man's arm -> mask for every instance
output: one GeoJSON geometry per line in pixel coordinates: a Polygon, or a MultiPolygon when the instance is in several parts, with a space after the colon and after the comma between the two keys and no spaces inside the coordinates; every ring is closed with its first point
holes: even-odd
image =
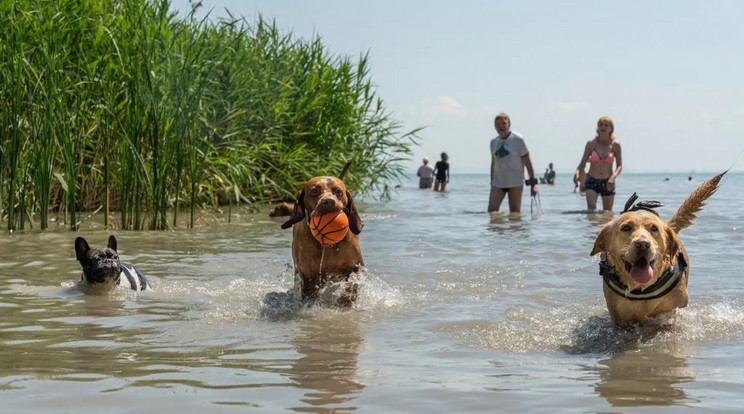
{"type": "Polygon", "coordinates": [[[531,195],[535,195],[537,192],[537,187],[536,180],[534,175],[534,171],[529,154],[528,152],[526,155],[522,157],[523,162],[524,166],[527,170],[530,182],[533,182],[530,186],[531,191],[531,195]]]}

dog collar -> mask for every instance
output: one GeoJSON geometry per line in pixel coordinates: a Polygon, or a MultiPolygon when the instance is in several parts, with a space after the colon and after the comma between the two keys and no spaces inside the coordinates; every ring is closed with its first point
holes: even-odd
{"type": "Polygon", "coordinates": [[[681,251],[677,254],[677,261],[676,265],[667,270],[655,283],[645,288],[638,288],[630,291],[627,285],[622,282],[619,275],[613,266],[608,263],[605,254],[599,264],[599,273],[602,277],[604,282],[611,291],[630,300],[651,300],[660,298],[667,294],[678,285],[684,273],[687,268],[687,264],[681,251]]]}

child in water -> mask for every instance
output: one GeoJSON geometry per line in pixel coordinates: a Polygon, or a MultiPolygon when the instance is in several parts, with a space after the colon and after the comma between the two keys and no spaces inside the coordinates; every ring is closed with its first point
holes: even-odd
{"type": "Polygon", "coordinates": [[[449,180],[449,171],[448,156],[445,152],[441,152],[441,161],[438,161],[435,166],[434,171],[435,176],[434,191],[444,192],[447,184],[449,180]]]}

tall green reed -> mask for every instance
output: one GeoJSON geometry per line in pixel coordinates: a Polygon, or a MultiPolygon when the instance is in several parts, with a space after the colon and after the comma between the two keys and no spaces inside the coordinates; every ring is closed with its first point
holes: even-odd
{"type": "Polygon", "coordinates": [[[9,17],[0,38],[0,47],[2,47],[2,75],[0,75],[3,107],[0,111],[2,118],[2,136],[0,140],[0,182],[4,185],[0,193],[4,199],[5,211],[7,215],[7,227],[9,231],[23,227],[22,204],[19,200],[24,196],[23,185],[25,181],[23,164],[26,157],[26,150],[23,145],[26,141],[27,120],[25,115],[27,102],[26,84],[17,81],[26,78],[26,63],[23,57],[31,46],[27,41],[27,31],[23,21],[30,19],[28,15],[19,10],[18,5],[2,4],[0,8],[4,15],[9,17]]]}
{"type": "Polygon", "coordinates": [[[188,226],[193,227],[200,209],[219,208],[222,203],[260,203],[293,197],[300,184],[312,175],[337,174],[348,159],[354,161],[346,183],[358,191],[388,195],[389,185],[402,175],[401,162],[410,156],[419,129],[404,133],[373,89],[366,54],[355,60],[330,54],[318,38],[305,41],[279,32],[275,24],[260,17],[252,24],[243,19],[195,20],[193,14],[181,19],[170,11],[169,1],[64,0],[56,3],[39,0],[20,2],[0,0],[0,24],[9,29],[0,32],[0,93],[7,108],[0,116],[0,211],[6,211],[9,229],[20,228],[26,220],[23,215],[37,213],[45,228],[49,209],[61,193],[64,201],[61,207],[71,228],[78,226],[76,211],[103,207],[107,227],[110,209],[119,209],[121,229],[160,229],[178,226],[182,207],[188,207],[188,226]]]}

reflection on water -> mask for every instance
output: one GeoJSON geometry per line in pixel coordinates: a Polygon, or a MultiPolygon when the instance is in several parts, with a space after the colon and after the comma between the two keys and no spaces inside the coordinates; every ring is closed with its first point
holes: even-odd
{"type": "Polygon", "coordinates": [[[490,221],[488,229],[499,234],[516,234],[528,231],[530,219],[526,219],[517,213],[513,213],[491,212],[490,215],[490,221]]]}
{"type": "Polygon", "coordinates": [[[595,387],[595,391],[613,406],[624,407],[655,405],[667,406],[688,404],[692,402],[681,387],[683,383],[693,382],[695,378],[688,366],[686,357],[681,355],[677,349],[658,349],[654,348],[632,351],[620,352],[607,359],[600,360],[596,368],[600,376],[600,380],[595,387]]]}
{"type": "Polygon", "coordinates": [[[300,400],[309,406],[291,407],[292,410],[300,412],[349,412],[358,409],[353,403],[358,393],[364,388],[356,379],[359,349],[364,337],[358,316],[351,312],[341,312],[331,311],[318,318],[303,320],[299,329],[290,341],[301,356],[291,363],[288,376],[304,393],[304,397],[300,400]]]}
{"type": "Polygon", "coordinates": [[[613,406],[680,405],[692,402],[679,385],[684,383],[693,382],[695,378],[687,363],[687,359],[692,353],[692,346],[679,340],[679,334],[664,324],[669,320],[661,319],[658,324],[637,325],[630,329],[619,329],[612,326],[608,317],[590,317],[574,329],[574,341],[564,350],[573,354],[598,354],[611,356],[599,360],[596,365],[585,370],[598,372],[599,381],[593,389],[613,406]]]}
{"type": "Polygon", "coordinates": [[[125,309],[124,299],[104,296],[86,296],[63,300],[53,298],[21,299],[31,302],[33,306],[17,305],[4,310],[5,314],[1,328],[4,346],[0,347],[0,362],[3,368],[3,377],[22,377],[26,375],[56,378],[74,377],[80,374],[87,376],[94,374],[123,376],[136,375],[145,375],[142,364],[136,362],[136,356],[143,354],[138,345],[138,339],[143,335],[152,334],[151,328],[131,326],[144,319],[142,315],[133,315],[131,310],[125,309]],[[117,366],[122,361],[130,361],[113,371],[111,366],[117,366]]]}
{"type": "Polygon", "coordinates": [[[601,227],[609,222],[614,218],[614,214],[612,212],[598,211],[593,212],[588,212],[587,217],[588,221],[601,228],[601,227]]]}
{"type": "MultiPolygon", "coordinates": [[[[290,407],[293,411],[322,413],[339,412],[351,412],[358,408],[352,403],[360,391],[364,388],[357,380],[358,349],[364,338],[361,318],[363,314],[356,311],[345,311],[336,309],[328,305],[336,302],[337,296],[325,301],[302,301],[296,284],[287,292],[268,292],[262,300],[261,316],[275,322],[285,322],[299,325],[294,329],[290,341],[299,356],[291,362],[289,370],[285,373],[304,394],[299,400],[307,405],[290,407]]],[[[322,290],[328,290],[330,295],[334,295],[334,286],[330,285],[322,290]]],[[[366,286],[363,282],[360,300],[366,297],[364,290],[366,286]]],[[[321,290],[321,298],[326,294],[321,290]]]]}

